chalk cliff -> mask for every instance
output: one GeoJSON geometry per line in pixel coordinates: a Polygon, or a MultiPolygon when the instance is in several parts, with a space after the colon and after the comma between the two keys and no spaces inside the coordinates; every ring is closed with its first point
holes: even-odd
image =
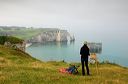
{"type": "Polygon", "coordinates": [[[67,30],[63,30],[56,28],[34,28],[30,27],[32,28],[21,27],[11,26],[12,27],[6,26],[0,26],[0,36],[13,36],[24,40],[28,43],[37,43],[50,42],[55,41],[59,42],[64,41],[73,41],[75,40],[74,36],[70,35],[68,31],[67,30]]]}
{"type": "Polygon", "coordinates": [[[35,43],[41,43],[46,42],[59,41],[57,42],[65,41],[69,41],[67,40],[71,41],[75,38],[74,37],[70,37],[72,36],[65,30],[58,30],[54,31],[51,31],[43,32],[39,34],[36,36],[35,36],[28,40],[28,42],[35,43]],[[69,39],[68,40],[68,38],[69,38],[69,39]]]}

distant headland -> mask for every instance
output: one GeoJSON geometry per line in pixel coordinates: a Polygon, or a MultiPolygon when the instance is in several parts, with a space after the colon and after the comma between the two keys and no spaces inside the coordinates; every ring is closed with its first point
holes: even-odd
{"type": "Polygon", "coordinates": [[[75,41],[75,37],[72,35],[66,30],[62,30],[58,28],[40,28],[28,27],[30,28],[25,27],[11,26],[0,26],[0,36],[12,36],[22,39],[26,41],[26,43],[39,43],[52,42],[56,42],[71,41],[75,41]]]}

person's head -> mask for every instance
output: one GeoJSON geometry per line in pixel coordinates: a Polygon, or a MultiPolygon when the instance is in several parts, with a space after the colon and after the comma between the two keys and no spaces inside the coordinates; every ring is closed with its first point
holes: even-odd
{"type": "Polygon", "coordinates": [[[87,45],[87,41],[84,41],[84,45],[87,45]]]}

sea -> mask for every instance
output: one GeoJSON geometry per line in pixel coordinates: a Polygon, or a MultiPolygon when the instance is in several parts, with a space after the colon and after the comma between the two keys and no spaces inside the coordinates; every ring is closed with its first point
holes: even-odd
{"type": "Polygon", "coordinates": [[[64,61],[69,63],[74,62],[80,62],[80,49],[83,45],[84,41],[91,42],[102,43],[102,52],[100,54],[96,54],[98,59],[98,61],[102,62],[104,61],[108,61],[112,63],[115,63],[122,66],[127,67],[128,67],[128,45],[127,47],[128,40],[124,37],[126,37],[126,34],[122,35],[122,34],[117,32],[117,33],[110,32],[110,33],[101,32],[87,33],[86,32],[80,33],[78,32],[74,34],[75,38],[75,41],[73,42],[54,42],[38,43],[34,43],[30,46],[26,48],[26,52],[33,56],[34,57],[40,60],[45,61],[64,61]]]}

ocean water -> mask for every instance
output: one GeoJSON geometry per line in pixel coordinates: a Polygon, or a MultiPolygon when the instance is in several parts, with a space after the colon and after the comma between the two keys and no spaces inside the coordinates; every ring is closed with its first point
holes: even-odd
{"type": "Polygon", "coordinates": [[[82,33],[80,34],[75,34],[78,35],[76,38],[75,42],[60,42],[62,43],[56,42],[49,42],[41,44],[37,43],[32,45],[26,49],[26,53],[27,52],[33,56],[34,57],[40,60],[45,61],[61,61],[63,60],[67,62],[80,62],[80,49],[83,44],[86,38],[86,41],[95,42],[102,42],[102,52],[101,54],[97,54],[98,59],[100,62],[108,60],[109,62],[116,63],[123,66],[128,67],[128,53],[127,55],[128,49],[127,45],[128,41],[127,42],[126,38],[119,37],[115,36],[116,37],[112,36],[111,37],[107,36],[108,37],[100,35],[96,37],[97,36],[93,37],[89,37],[92,35],[90,34],[91,35],[87,34],[85,37],[84,32],[82,35],[82,33]]]}

